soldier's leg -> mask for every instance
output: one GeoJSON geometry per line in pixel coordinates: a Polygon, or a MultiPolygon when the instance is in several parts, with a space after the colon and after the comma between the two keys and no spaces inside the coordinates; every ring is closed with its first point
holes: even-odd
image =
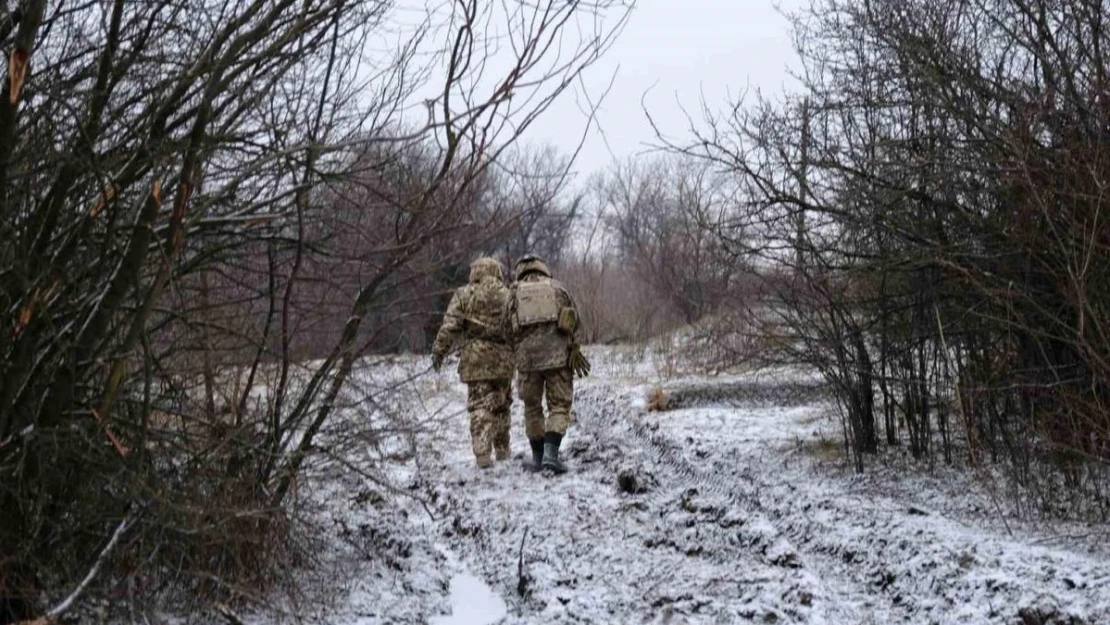
{"type": "Polygon", "coordinates": [[[547,407],[547,418],[544,432],[554,432],[561,435],[565,434],[572,421],[573,385],[573,372],[569,367],[553,370],[545,371],[545,391],[547,407]]]}
{"type": "Polygon", "coordinates": [[[544,432],[544,412],[543,408],[544,386],[544,377],[542,372],[521,372],[518,376],[518,394],[523,404],[525,433],[528,439],[542,438],[544,432]]]}
{"type": "Polygon", "coordinates": [[[498,380],[496,384],[498,402],[493,411],[493,444],[496,460],[507,460],[510,454],[511,428],[511,405],[512,401],[511,380],[498,380]]]}
{"type": "Polygon", "coordinates": [[[558,456],[561,442],[572,420],[573,372],[569,367],[555,370],[545,371],[545,390],[548,412],[548,416],[545,426],[545,443],[542,467],[563,474],[567,469],[558,456]]]}
{"type": "Polygon", "coordinates": [[[544,377],[543,372],[520,372],[517,379],[519,396],[524,405],[524,417],[525,433],[532,451],[532,462],[525,462],[525,468],[534,471],[539,469],[542,461],[544,449],[544,415],[543,411],[544,377]]]}
{"type": "Polygon", "coordinates": [[[467,405],[469,416],[472,447],[478,467],[485,468],[491,465],[490,455],[491,451],[493,418],[491,400],[494,394],[488,382],[477,382],[468,384],[468,400],[467,405]]]}

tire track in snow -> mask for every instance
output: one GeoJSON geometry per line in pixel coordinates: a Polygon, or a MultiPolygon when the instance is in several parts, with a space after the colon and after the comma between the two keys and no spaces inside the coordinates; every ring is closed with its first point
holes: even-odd
{"type": "MultiPolygon", "coordinates": [[[[772,520],[775,506],[765,507],[761,494],[769,485],[743,463],[730,467],[714,461],[710,470],[703,470],[684,453],[683,446],[647,420],[649,413],[638,407],[634,392],[619,391],[600,383],[582,390],[576,400],[582,429],[597,440],[620,446],[619,438],[635,442],[633,446],[648,452],[655,467],[662,469],[663,477],[656,475],[661,485],[646,499],[649,510],[661,509],[673,504],[676,491],[685,492],[696,489],[697,496],[715,498],[741,513],[744,522],[737,531],[747,535],[741,546],[770,566],[800,569],[798,576],[804,589],[797,594],[808,593],[818,602],[823,618],[813,621],[854,625],[868,622],[874,615],[862,613],[858,606],[872,602],[875,592],[868,580],[848,579],[822,554],[799,550],[793,539],[801,535],[790,525],[783,532],[778,519],[772,520]]],[[[787,383],[780,386],[756,383],[735,383],[719,385],[694,385],[669,389],[668,411],[697,407],[704,404],[782,406],[816,403],[829,397],[822,387],[787,383]]],[[[910,617],[910,613],[891,605],[878,623],[894,617],[910,617]]]]}

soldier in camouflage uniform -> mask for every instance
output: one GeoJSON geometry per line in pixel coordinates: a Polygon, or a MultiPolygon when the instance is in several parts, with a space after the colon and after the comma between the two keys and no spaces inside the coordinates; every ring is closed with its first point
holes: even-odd
{"type": "Polygon", "coordinates": [[[473,450],[479,467],[488,468],[491,464],[491,445],[498,461],[509,458],[510,434],[511,379],[513,375],[512,354],[503,317],[509,295],[503,276],[504,270],[500,262],[491,258],[480,258],[471,264],[468,284],[458,289],[451,300],[432,348],[433,366],[438,373],[451,346],[461,338],[462,345],[458,371],[460,378],[468,387],[468,409],[473,450]]]}
{"type": "Polygon", "coordinates": [[[537,256],[524,256],[514,266],[515,282],[511,288],[505,317],[515,352],[515,363],[518,370],[518,394],[524,405],[525,430],[533,453],[532,462],[524,465],[530,471],[548,469],[561,474],[567,470],[559,458],[560,444],[572,420],[573,373],[569,360],[572,345],[577,345],[575,335],[578,328],[577,310],[574,301],[562,284],[554,280],[545,262],[537,256]],[[545,420],[543,404],[546,395],[548,413],[545,420]]]}

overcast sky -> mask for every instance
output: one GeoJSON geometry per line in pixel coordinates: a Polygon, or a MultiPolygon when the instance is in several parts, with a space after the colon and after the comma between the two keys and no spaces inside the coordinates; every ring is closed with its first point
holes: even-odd
{"type": "MultiPolygon", "coordinates": [[[[649,149],[656,138],[644,112],[646,106],[662,131],[675,138],[688,137],[688,124],[683,108],[698,118],[703,99],[713,109],[722,110],[743,93],[757,90],[774,99],[795,84],[788,71],[799,66],[788,21],[780,11],[794,11],[807,0],[638,0],[622,33],[601,60],[585,70],[582,83],[562,94],[522,137],[527,144],[551,143],[565,154],[573,153],[587,128],[589,104],[583,90],[595,101],[611,86],[578,157],[575,170],[582,176],[607,168],[615,158],[620,160],[649,149]]],[[[387,55],[388,46],[411,39],[415,27],[430,18],[435,27],[426,40],[429,47],[439,49],[451,38],[450,17],[455,5],[450,0],[396,0],[395,27],[382,33],[386,48],[367,48],[370,58],[387,55]]],[[[415,122],[424,121],[427,111],[423,101],[440,96],[442,56],[429,69],[433,78],[417,91],[406,114],[415,122]]],[[[515,59],[508,44],[501,43],[483,79],[487,91],[495,88],[515,59]]],[[[496,38],[507,26],[499,22],[486,26],[497,31],[484,34],[496,38]]]]}
{"type": "MultiPolygon", "coordinates": [[[[793,83],[787,69],[799,67],[787,21],[775,6],[792,11],[800,0],[640,0],[625,30],[608,54],[584,76],[592,97],[599,97],[615,74],[614,84],[599,113],[598,122],[603,133],[589,132],[575,169],[583,174],[605,168],[614,157],[623,158],[641,151],[655,139],[642,109],[641,99],[663,131],[681,136],[688,125],[679,105],[696,114],[703,96],[712,107],[722,108],[746,89],[758,89],[768,96],[777,96],[793,83]]],[[[575,148],[586,124],[581,94],[567,93],[536,124],[526,136],[530,142],[550,142],[568,153],[575,148]]]]}

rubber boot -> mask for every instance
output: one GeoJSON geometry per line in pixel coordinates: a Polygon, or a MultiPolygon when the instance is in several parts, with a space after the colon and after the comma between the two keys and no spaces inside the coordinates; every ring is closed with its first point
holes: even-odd
{"type": "Polygon", "coordinates": [[[555,432],[548,432],[545,434],[542,464],[543,470],[549,470],[557,474],[562,474],[568,472],[566,467],[559,458],[559,449],[563,435],[555,432]]]}
{"type": "Polygon", "coordinates": [[[539,438],[535,439],[529,439],[532,455],[531,462],[526,458],[523,462],[523,467],[525,471],[534,473],[540,471],[544,457],[544,450],[545,442],[544,438],[539,438]]]}
{"type": "Polygon", "coordinates": [[[487,469],[492,466],[492,462],[488,454],[484,456],[476,456],[476,460],[477,466],[481,469],[487,469]]]}

